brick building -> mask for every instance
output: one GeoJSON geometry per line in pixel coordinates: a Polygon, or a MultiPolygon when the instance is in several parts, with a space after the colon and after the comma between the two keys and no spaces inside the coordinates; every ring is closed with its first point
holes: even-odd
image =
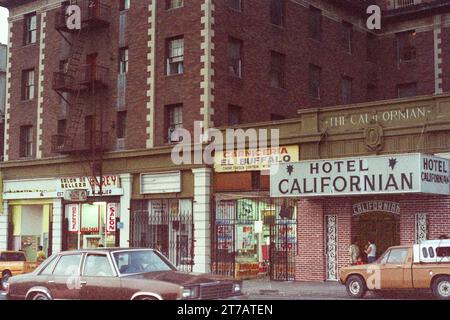
{"type": "MultiPolygon", "coordinates": [[[[178,266],[197,271],[210,271],[212,259],[218,271],[217,232],[209,227],[218,217],[212,212],[214,195],[226,199],[230,192],[239,192],[230,201],[244,200],[263,190],[262,197],[268,197],[268,178],[252,172],[222,174],[205,165],[186,164],[177,166],[171,164],[172,132],[181,126],[193,132],[195,120],[201,122],[203,128],[237,126],[271,127],[268,121],[278,121],[274,126],[280,127],[298,117],[298,111],[333,106],[366,105],[381,100],[439,95],[450,91],[450,62],[444,53],[450,51],[450,3],[446,1],[377,1],[383,8],[382,30],[366,29],[366,7],[376,1],[176,0],[71,1],[81,7],[82,31],[69,30],[63,16],[68,1],[18,1],[0,0],[0,4],[10,9],[4,156],[6,163],[2,165],[4,214],[0,216],[0,248],[18,248],[26,244],[43,244],[49,252],[99,244],[129,246],[164,246],[163,250],[178,266]],[[70,191],[88,188],[88,204],[71,196],[70,191]],[[105,217],[112,209],[117,229],[107,231],[105,217]],[[74,217],[86,222],[70,224],[74,217]],[[89,219],[95,214],[98,223],[89,219]],[[162,218],[169,213],[172,220],[162,218]],[[33,229],[30,224],[41,226],[33,229]]],[[[310,146],[291,128],[292,145],[297,145],[300,160],[324,156],[305,152],[310,146]]],[[[269,205],[283,206],[283,200],[269,205]]],[[[438,151],[450,151],[443,145],[438,151]]],[[[256,254],[263,256],[262,246],[256,254]]],[[[300,224],[297,238],[302,237],[300,224]]]]}

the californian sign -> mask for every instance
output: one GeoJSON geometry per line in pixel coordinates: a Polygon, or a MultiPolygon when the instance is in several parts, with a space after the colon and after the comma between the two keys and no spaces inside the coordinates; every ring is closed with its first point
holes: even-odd
{"type": "Polygon", "coordinates": [[[214,167],[215,171],[220,173],[227,172],[257,171],[270,170],[270,166],[275,163],[290,163],[299,161],[299,147],[295,145],[293,146],[287,146],[237,150],[225,151],[216,151],[214,160],[215,164],[214,167]]]}
{"type": "Polygon", "coordinates": [[[353,211],[354,215],[359,215],[367,213],[377,212],[381,212],[395,214],[400,214],[400,203],[396,202],[380,200],[374,200],[372,201],[368,201],[357,203],[353,205],[353,211]]]}
{"type": "Polygon", "coordinates": [[[271,167],[271,197],[302,197],[336,195],[412,193],[421,193],[450,195],[449,163],[448,159],[418,154],[402,154],[398,155],[371,156],[326,160],[316,160],[287,164],[281,164],[271,167]]]}

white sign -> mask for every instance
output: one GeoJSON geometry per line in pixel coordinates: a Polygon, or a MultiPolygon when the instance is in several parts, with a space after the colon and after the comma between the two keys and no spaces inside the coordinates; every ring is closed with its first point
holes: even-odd
{"type": "Polygon", "coordinates": [[[66,206],[66,207],[68,214],[69,221],[68,226],[68,231],[71,232],[78,232],[79,230],[80,220],[80,216],[79,205],[75,204],[71,204],[66,206]]]}
{"type": "Polygon", "coordinates": [[[292,164],[283,164],[271,167],[271,197],[302,197],[332,195],[381,194],[406,193],[422,193],[450,195],[449,160],[432,156],[417,154],[404,154],[398,155],[360,157],[341,159],[304,161],[292,164]]]}
{"type": "Polygon", "coordinates": [[[116,230],[116,218],[118,210],[118,204],[116,203],[109,203],[108,202],[106,216],[107,214],[106,221],[107,221],[106,230],[108,232],[115,232],[116,230]]]}
{"type": "Polygon", "coordinates": [[[181,192],[181,171],[176,171],[174,172],[166,172],[146,174],[141,174],[141,194],[152,194],[173,193],[177,193],[181,192]]]}

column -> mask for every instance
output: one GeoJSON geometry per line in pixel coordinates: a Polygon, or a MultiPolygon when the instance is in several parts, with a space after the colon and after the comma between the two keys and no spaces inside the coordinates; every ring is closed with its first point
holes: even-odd
{"type": "Polygon", "coordinates": [[[120,200],[120,220],[123,224],[123,229],[120,230],[120,246],[124,248],[130,247],[129,239],[130,235],[130,209],[131,205],[132,185],[132,180],[133,178],[131,174],[121,174],[120,177],[121,185],[123,190],[123,194],[120,200]]]}
{"type": "Polygon", "coordinates": [[[53,202],[53,217],[52,222],[53,220],[52,227],[52,254],[59,253],[62,249],[62,240],[63,234],[62,229],[63,223],[63,211],[62,200],[60,199],[55,199],[53,202]]]}
{"type": "Polygon", "coordinates": [[[193,214],[194,226],[194,264],[193,271],[201,273],[209,273],[211,269],[211,244],[210,213],[211,188],[212,170],[209,168],[201,168],[199,169],[193,169],[192,171],[194,175],[194,210],[193,214]]]}
{"type": "Polygon", "coordinates": [[[3,201],[3,210],[0,214],[0,250],[7,250],[8,242],[8,206],[7,201],[3,201]]]}

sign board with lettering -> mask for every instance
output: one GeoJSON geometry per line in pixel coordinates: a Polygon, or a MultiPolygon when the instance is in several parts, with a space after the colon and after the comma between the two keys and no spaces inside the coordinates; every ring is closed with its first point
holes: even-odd
{"type": "Polygon", "coordinates": [[[242,150],[222,151],[216,151],[214,160],[215,164],[214,166],[215,172],[221,173],[228,172],[258,171],[269,170],[271,165],[275,163],[290,163],[299,161],[299,147],[295,145],[291,146],[285,146],[270,148],[263,148],[242,150]]]}
{"type": "Polygon", "coordinates": [[[400,155],[391,155],[360,157],[342,159],[305,161],[291,164],[283,164],[271,167],[271,188],[270,192],[272,197],[304,197],[333,195],[331,196],[346,195],[369,194],[422,193],[444,195],[450,195],[449,159],[419,154],[402,154],[400,155]]]}
{"type": "Polygon", "coordinates": [[[106,231],[109,232],[115,232],[117,227],[116,226],[116,218],[118,214],[118,212],[119,204],[115,203],[109,203],[107,204],[106,217],[106,231]]]}
{"type": "Polygon", "coordinates": [[[78,204],[69,204],[71,205],[66,205],[66,210],[68,213],[68,231],[74,233],[78,232],[79,231],[80,221],[80,209],[78,204]]]}
{"type": "Polygon", "coordinates": [[[353,211],[355,216],[367,213],[376,212],[383,212],[400,215],[400,203],[388,201],[380,200],[374,200],[372,201],[368,201],[357,203],[353,205],[353,211]]]}

